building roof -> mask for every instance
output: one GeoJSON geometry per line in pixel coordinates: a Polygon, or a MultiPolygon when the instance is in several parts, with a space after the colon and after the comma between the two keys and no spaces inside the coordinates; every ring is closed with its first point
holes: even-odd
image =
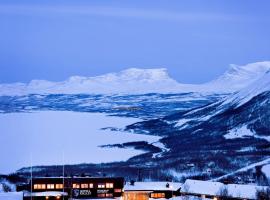
{"type": "Polygon", "coordinates": [[[204,181],[187,179],[182,187],[181,191],[186,193],[197,194],[211,195],[214,196],[219,193],[221,189],[223,186],[223,184],[219,182],[204,181]]]}
{"type": "Polygon", "coordinates": [[[173,182],[134,182],[134,185],[130,184],[132,183],[127,183],[124,187],[124,191],[176,191],[180,189],[182,185],[181,183],[173,182]],[[169,184],[169,187],[166,187],[167,184],[169,184]]]}
{"type": "Polygon", "coordinates": [[[224,184],[219,182],[205,181],[187,179],[183,185],[181,191],[186,193],[193,194],[202,194],[206,195],[217,196],[221,195],[222,191],[226,190],[228,193],[228,197],[238,198],[255,199],[256,199],[256,195],[257,191],[260,191],[265,190],[270,187],[259,186],[253,185],[233,184],[224,184]]]}

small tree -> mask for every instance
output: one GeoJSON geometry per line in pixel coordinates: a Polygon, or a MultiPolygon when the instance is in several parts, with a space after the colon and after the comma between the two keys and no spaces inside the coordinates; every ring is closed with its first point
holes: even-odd
{"type": "Polygon", "coordinates": [[[270,189],[268,188],[264,190],[257,190],[256,195],[257,200],[270,200],[270,189]]]}
{"type": "Polygon", "coordinates": [[[3,183],[2,186],[4,192],[11,192],[12,191],[10,187],[11,186],[6,185],[8,184],[3,183]]]}
{"type": "Polygon", "coordinates": [[[218,194],[220,197],[224,197],[226,198],[230,195],[229,194],[227,186],[222,186],[219,191],[218,194]]]}

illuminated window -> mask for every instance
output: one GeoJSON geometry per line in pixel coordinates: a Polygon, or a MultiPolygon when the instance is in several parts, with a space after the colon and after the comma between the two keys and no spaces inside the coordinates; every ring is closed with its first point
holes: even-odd
{"type": "Polygon", "coordinates": [[[165,193],[151,193],[151,198],[165,198],[165,193]]]}
{"type": "Polygon", "coordinates": [[[113,197],[113,194],[112,193],[108,193],[107,192],[106,197],[113,197]]]}
{"type": "Polygon", "coordinates": [[[97,196],[103,198],[107,196],[103,193],[99,194],[97,194],[97,196]]]}
{"type": "Polygon", "coordinates": [[[106,188],[113,188],[113,183],[106,183],[106,188]]]}
{"type": "Polygon", "coordinates": [[[56,189],[63,189],[63,184],[56,184],[56,189]]]}
{"type": "Polygon", "coordinates": [[[81,184],[81,188],[83,189],[88,188],[88,184],[81,184]]]}
{"type": "Polygon", "coordinates": [[[94,187],[93,183],[90,183],[89,186],[89,188],[93,188],[94,187]]]}
{"type": "Polygon", "coordinates": [[[114,189],[114,192],[117,193],[121,193],[122,191],[122,189],[114,189]]]}
{"type": "Polygon", "coordinates": [[[73,189],[79,189],[80,188],[80,184],[72,184],[73,189]]]}
{"type": "Polygon", "coordinates": [[[55,189],[54,184],[47,184],[47,189],[54,189],[54,187],[55,189]]]}
{"type": "Polygon", "coordinates": [[[45,189],[46,189],[46,185],[44,184],[34,184],[34,189],[38,190],[45,189]]]}
{"type": "Polygon", "coordinates": [[[98,186],[98,188],[105,188],[105,184],[103,183],[99,183],[98,186]]]}

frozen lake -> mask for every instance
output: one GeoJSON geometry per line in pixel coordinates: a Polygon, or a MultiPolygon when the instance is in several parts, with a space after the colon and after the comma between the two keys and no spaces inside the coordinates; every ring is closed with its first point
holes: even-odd
{"type": "Polygon", "coordinates": [[[98,113],[84,113],[64,111],[40,111],[42,112],[0,114],[0,131],[1,135],[0,140],[1,147],[0,166],[0,173],[10,173],[22,167],[31,166],[31,154],[33,165],[50,165],[63,163],[63,151],[65,164],[92,163],[96,163],[126,160],[131,157],[142,153],[142,151],[132,149],[104,148],[97,147],[100,145],[120,143],[135,141],[143,141],[154,142],[160,139],[156,136],[141,135],[117,131],[101,130],[101,128],[108,127],[112,127],[123,128],[127,125],[137,122],[139,119],[131,118],[125,118],[108,116],[98,113]]]}

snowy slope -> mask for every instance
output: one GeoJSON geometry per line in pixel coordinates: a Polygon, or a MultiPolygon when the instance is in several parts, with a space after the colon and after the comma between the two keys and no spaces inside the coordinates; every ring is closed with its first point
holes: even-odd
{"type": "Polygon", "coordinates": [[[186,84],[182,84],[171,78],[165,68],[145,69],[132,68],[115,73],[111,73],[94,77],[85,77],[75,76],[71,77],[67,80],[60,82],[52,82],[44,80],[34,80],[27,84],[25,83],[3,84],[0,85],[0,95],[11,95],[40,94],[48,93],[53,94],[76,94],[80,93],[93,94],[98,94],[135,93],[171,93],[194,92],[206,92],[225,93],[237,91],[255,81],[263,75],[266,71],[270,70],[270,62],[259,62],[241,66],[232,66],[221,76],[211,82],[199,85],[186,84]]]}
{"type": "Polygon", "coordinates": [[[235,104],[238,106],[240,106],[252,99],[254,97],[264,92],[269,91],[270,91],[270,70],[266,71],[263,76],[251,84],[241,90],[237,93],[233,95],[232,95],[223,103],[226,104],[228,103],[235,104]]]}

